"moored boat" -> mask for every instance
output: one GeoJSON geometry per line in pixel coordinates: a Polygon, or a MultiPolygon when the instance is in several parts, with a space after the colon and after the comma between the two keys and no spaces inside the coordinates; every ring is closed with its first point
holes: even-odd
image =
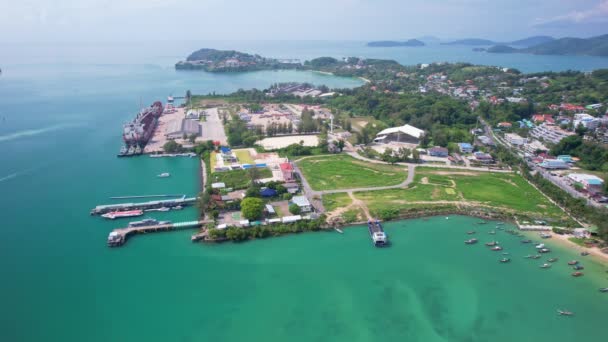
{"type": "Polygon", "coordinates": [[[149,218],[148,218],[138,221],[129,222],[128,227],[136,227],[147,226],[162,225],[171,224],[171,221],[159,221],[155,219],[149,218]]]}
{"type": "Polygon", "coordinates": [[[552,263],[558,261],[558,258],[551,258],[547,260],[547,261],[552,263]]]}
{"type": "Polygon", "coordinates": [[[572,312],[565,310],[560,310],[558,309],[557,311],[559,315],[570,316],[574,315],[573,312],[572,312]]]}
{"type": "Polygon", "coordinates": [[[551,264],[545,263],[541,265],[540,268],[550,268],[551,266],[551,264]]]}
{"type": "Polygon", "coordinates": [[[156,176],[159,178],[165,178],[170,177],[170,173],[165,172],[163,173],[162,173],[156,176]]]}
{"type": "Polygon", "coordinates": [[[538,251],[540,253],[549,253],[550,251],[551,250],[547,248],[543,248],[538,251]]]}
{"type": "Polygon", "coordinates": [[[503,258],[499,260],[501,263],[507,263],[511,261],[511,259],[509,258],[503,258]]]}
{"type": "Polygon", "coordinates": [[[521,240],[521,243],[528,244],[526,243],[531,243],[532,241],[528,239],[524,240],[521,240]]]}
{"type": "Polygon", "coordinates": [[[467,240],[465,240],[465,244],[474,244],[478,242],[478,240],[474,238],[467,240]]]}
{"type": "Polygon", "coordinates": [[[571,274],[573,277],[579,277],[584,275],[582,272],[578,271],[571,274]]]}
{"type": "Polygon", "coordinates": [[[497,241],[496,241],[491,241],[493,242],[488,242],[484,244],[487,246],[491,246],[489,247],[496,246],[499,244],[497,241]]]}
{"type": "Polygon", "coordinates": [[[141,210],[130,210],[126,211],[117,211],[111,212],[101,215],[102,217],[113,220],[117,218],[121,218],[134,217],[143,215],[143,211],[141,210]]]}
{"type": "Polygon", "coordinates": [[[475,231],[467,231],[467,234],[470,235],[474,234],[477,232],[475,231]]]}
{"type": "Polygon", "coordinates": [[[574,260],[570,260],[572,261],[568,261],[568,265],[574,265],[578,264],[578,261],[574,260]]]}
{"type": "Polygon", "coordinates": [[[582,257],[583,256],[587,256],[591,253],[585,251],[580,253],[582,257]]]}
{"type": "Polygon", "coordinates": [[[502,250],[502,247],[498,246],[495,246],[490,249],[493,251],[498,251],[502,250]]]}
{"type": "Polygon", "coordinates": [[[579,264],[576,265],[575,266],[574,264],[573,269],[578,271],[580,270],[583,270],[584,268],[585,267],[579,264]]]}
{"type": "Polygon", "coordinates": [[[534,255],[530,258],[534,259],[538,259],[541,258],[541,255],[534,255]]]}
{"type": "Polygon", "coordinates": [[[603,293],[608,293],[608,288],[600,288],[599,291],[603,293]]]}

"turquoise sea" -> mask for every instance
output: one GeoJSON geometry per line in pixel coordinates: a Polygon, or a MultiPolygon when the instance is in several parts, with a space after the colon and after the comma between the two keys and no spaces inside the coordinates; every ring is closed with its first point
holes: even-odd
{"type": "MultiPolygon", "coordinates": [[[[332,232],[305,234],[238,244],[208,245],[190,243],[191,230],[133,237],[123,248],[108,249],[104,242],[110,230],[122,224],[87,215],[95,204],[110,203],[109,196],[173,193],[195,194],[199,186],[197,161],[190,159],[115,158],[120,144],[120,126],[144,104],[192,89],[193,93],[226,92],[286,81],[303,81],[335,87],[354,87],[361,81],[305,72],[263,72],[223,75],[175,71],[171,64],[193,50],[205,46],[249,51],[275,57],[358,56],[393,58],[405,64],[450,60],[515,67],[525,71],[578,69],[587,70],[608,66],[608,58],[478,54],[467,48],[431,47],[423,49],[371,49],[358,42],[163,42],[159,43],[62,45],[0,44],[0,207],[2,246],[0,250],[0,340],[5,341],[280,341],[374,341],[378,340],[439,341],[566,341],[583,336],[591,340],[601,340],[608,299],[596,289],[608,286],[607,267],[584,259],[585,277],[572,279],[565,261],[576,257],[573,252],[551,245],[561,262],[548,270],[539,269],[541,261],[522,258],[534,248],[520,243],[518,238],[500,232],[496,237],[514,260],[509,264],[498,264],[499,255],[482,245],[464,246],[467,230],[476,229],[481,242],[492,239],[485,232],[494,225],[475,226],[478,219],[457,217],[387,223],[386,228],[394,245],[386,249],[373,249],[365,227],[348,228],[343,235],[332,232]],[[576,317],[558,317],[557,308],[575,311],[576,317]],[[173,176],[164,180],[155,177],[160,172],[170,172],[173,176]]],[[[153,213],[151,217],[181,221],[195,219],[195,208],[179,212],[153,213]]]]}

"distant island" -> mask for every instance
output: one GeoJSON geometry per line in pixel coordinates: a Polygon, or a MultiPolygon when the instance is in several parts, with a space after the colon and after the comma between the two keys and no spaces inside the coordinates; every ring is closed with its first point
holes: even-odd
{"type": "Polygon", "coordinates": [[[608,34],[587,39],[581,38],[565,38],[550,40],[543,43],[525,48],[519,49],[504,45],[497,45],[490,48],[487,52],[494,53],[526,53],[542,55],[578,55],[601,56],[608,57],[608,34]]]}
{"type": "Polygon", "coordinates": [[[493,45],[497,44],[497,43],[490,40],[474,38],[471,38],[467,39],[463,39],[445,43],[440,43],[443,45],[493,45]]]}
{"type": "Polygon", "coordinates": [[[409,39],[411,40],[403,41],[376,41],[368,42],[367,45],[369,47],[416,47],[425,46],[425,43],[419,40],[415,39],[409,39]]]}
{"type": "Polygon", "coordinates": [[[520,46],[525,47],[529,47],[550,42],[555,40],[556,39],[550,36],[534,36],[526,38],[510,42],[508,45],[520,46]]]}
{"type": "Polygon", "coordinates": [[[239,72],[265,70],[306,70],[330,73],[337,76],[352,77],[358,77],[366,81],[380,79],[398,73],[406,72],[406,68],[394,60],[368,59],[353,57],[338,59],[331,57],[321,57],[302,62],[298,60],[281,60],[259,56],[232,50],[219,50],[204,48],[190,54],[185,61],[180,61],[175,64],[176,70],[203,70],[209,72],[239,72]]]}
{"type": "Polygon", "coordinates": [[[472,51],[477,52],[482,52],[486,51],[486,49],[484,48],[475,47],[477,48],[473,48],[472,51]]]}
{"type": "Polygon", "coordinates": [[[220,50],[204,48],[190,54],[185,61],[179,61],[174,67],[179,70],[204,70],[210,72],[231,72],[284,69],[298,69],[302,66],[299,60],[282,60],[264,57],[236,51],[232,50],[220,50]]]}

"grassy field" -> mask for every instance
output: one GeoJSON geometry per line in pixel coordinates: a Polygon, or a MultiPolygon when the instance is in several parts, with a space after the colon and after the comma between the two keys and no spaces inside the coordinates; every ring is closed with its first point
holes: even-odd
{"type": "Polygon", "coordinates": [[[358,192],[353,195],[366,203],[371,213],[375,216],[384,210],[397,210],[402,212],[408,209],[420,208],[421,210],[436,204],[423,202],[434,202],[438,205],[455,205],[459,203],[490,208],[496,208],[531,217],[546,219],[553,222],[572,223],[562,210],[553,204],[519,175],[507,173],[472,172],[468,171],[426,168],[418,167],[416,171],[415,183],[407,189],[396,189],[377,191],[358,192]]]}
{"type": "Polygon", "coordinates": [[[407,171],[403,167],[363,162],[346,155],[334,155],[330,156],[322,156],[303,159],[298,164],[304,175],[314,190],[346,189],[350,188],[373,187],[397,185],[404,181],[407,175],[407,171]]]}
{"type": "Polygon", "coordinates": [[[233,150],[236,155],[239,162],[239,163],[244,164],[254,164],[254,160],[251,155],[248,149],[241,149],[237,150],[233,150]]]}
{"type": "Polygon", "coordinates": [[[215,171],[216,161],[216,157],[217,153],[215,152],[211,152],[210,157],[210,163],[211,171],[212,173],[214,169],[215,171]]]}
{"type": "Polygon", "coordinates": [[[329,194],[323,195],[323,205],[325,209],[329,212],[334,210],[340,207],[346,207],[352,203],[352,200],[347,193],[337,193],[333,194],[329,194]]]}
{"type": "MultiPolygon", "coordinates": [[[[239,189],[243,189],[249,187],[250,179],[247,173],[247,170],[234,170],[232,171],[220,172],[212,173],[210,181],[214,183],[217,182],[221,182],[225,183],[227,188],[239,189]]],[[[272,177],[272,172],[267,168],[259,168],[260,174],[260,178],[268,178],[272,177]]]]}

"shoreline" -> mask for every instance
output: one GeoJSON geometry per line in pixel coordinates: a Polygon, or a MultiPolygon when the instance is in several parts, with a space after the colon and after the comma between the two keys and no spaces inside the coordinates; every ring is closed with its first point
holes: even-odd
{"type": "Polygon", "coordinates": [[[557,234],[553,232],[550,240],[555,239],[558,245],[579,252],[579,257],[581,252],[585,251],[589,253],[589,255],[583,258],[590,258],[602,264],[603,265],[608,266],[608,254],[601,252],[600,248],[594,247],[587,247],[581,246],[567,239],[573,236],[565,234],[557,234]]]}

